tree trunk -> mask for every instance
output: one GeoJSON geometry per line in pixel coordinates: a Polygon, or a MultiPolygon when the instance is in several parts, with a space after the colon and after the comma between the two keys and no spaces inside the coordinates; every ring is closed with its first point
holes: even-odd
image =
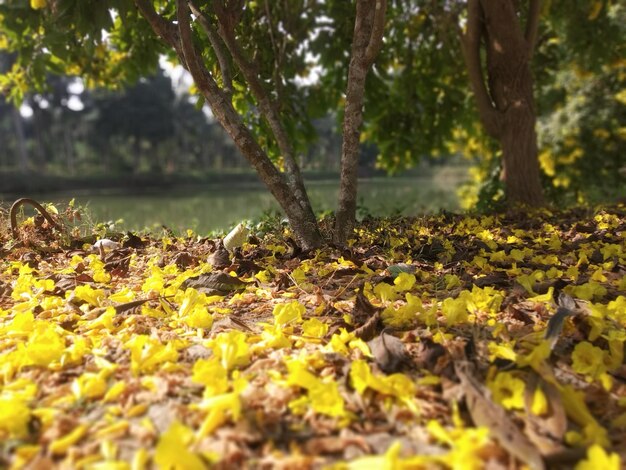
{"type": "MultiPolygon", "coordinates": [[[[219,36],[230,53],[233,60],[246,80],[255,99],[258,107],[269,126],[280,150],[286,168],[285,179],[293,194],[308,219],[315,219],[315,217],[296,158],[294,150],[286,130],[281,119],[279,102],[267,91],[258,72],[258,63],[247,57],[236,38],[234,28],[236,22],[229,11],[217,1],[214,5],[216,11],[219,24],[218,30],[219,36]]],[[[207,18],[190,2],[191,9],[202,25],[218,57],[225,55],[225,51],[221,46],[207,18]]],[[[223,58],[219,60],[222,76],[228,76],[230,82],[230,70],[227,59],[223,58]]],[[[229,86],[223,91],[229,96],[229,86]]],[[[281,81],[276,81],[274,85],[279,86],[281,81]]]]}
{"type": "Polygon", "coordinates": [[[305,250],[320,247],[323,242],[316,219],[313,212],[302,207],[284,177],[273,164],[266,153],[261,147],[234,108],[229,93],[221,89],[207,69],[194,45],[190,22],[190,14],[187,2],[183,0],[176,0],[177,16],[177,24],[170,23],[156,12],[151,2],[144,0],[135,0],[135,2],[156,33],[175,50],[184,67],[190,72],[197,87],[205,98],[217,120],[231,137],[240,151],[255,169],[261,179],[286,213],[295,236],[300,246],[305,250]]]}
{"type": "Polygon", "coordinates": [[[355,25],[348,76],[345,105],[343,128],[343,138],[341,162],[341,175],[338,205],[336,216],[334,232],[335,243],[344,244],[349,237],[355,224],[358,177],[358,161],[365,89],[365,85],[367,74],[381,46],[384,27],[384,16],[387,2],[378,0],[357,0],[355,25]]]}
{"type": "Polygon", "coordinates": [[[469,0],[467,31],[462,37],[462,46],[470,80],[477,103],[480,117],[487,133],[499,141],[503,152],[503,177],[508,204],[535,206],[543,204],[543,197],[538,160],[536,125],[533,92],[533,82],[530,67],[530,61],[534,47],[539,13],[539,0],[532,0],[527,21],[526,32],[522,31],[514,0],[469,0]],[[484,79],[480,57],[481,38],[485,41],[487,84],[484,79]]]}
{"type": "Polygon", "coordinates": [[[535,129],[536,121],[535,114],[528,104],[521,104],[513,106],[506,111],[504,116],[500,140],[503,153],[503,179],[505,183],[505,190],[508,203],[514,206],[523,205],[534,207],[542,205],[543,198],[538,159],[537,138],[535,129]]]}

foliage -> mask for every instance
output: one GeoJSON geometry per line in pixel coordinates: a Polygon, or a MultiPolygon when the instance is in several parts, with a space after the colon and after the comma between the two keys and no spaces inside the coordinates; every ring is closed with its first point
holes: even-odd
{"type": "MultiPolygon", "coordinates": [[[[614,199],[621,197],[620,190],[624,185],[624,138],[620,126],[624,119],[625,106],[619,99],[624,88],[624,29],[626,9],[620,3],[600,0],[592,2],[545,2],[542,15],[537,50],[533,59],[533,70],[539,121],[540,162],[544,178],[544,186],[551,201],[566,205],[575,202],[614,199]],[[569,15],[561,14],[565,7],[569,15]]],[[[493,177],[499,170],[499,158],[496,149],[477,125],[460,125],[452,131],[449,150],[460,153],[475,163],[475,169],[471,172],[472,182],[460,191],[464,207],[491,207],[498,192],[486,191],[498,187],[493,177]]]]}
{"type": "Polygon", "coordinates": [[[625,162],[623,150],[626,140],[623,124],[626,117],[626,99],[620,97],[626,89],[626,65],[623,59],[626,49],[622,39],[626,34],[626,8],[618,2],[575,2],[573,13],[567,22],[557,15],[550,16],[537,59],[537,71],[541,83],[539,106],[543,110],[539,125],[539,135],[541,148],[540,161],[553,200],[561,202],[603,200],[623,196],[619,191],[626,183],[625,162]],[[595,41],[588,41],[591,33],[595,41]]]}
{"type": "Polygon", "coordinates": [[[626,208],[622,206],[565,212],[534,212],[533,217],[440,215],[415,219],[369,219],[357,228],[358,236],[347,249],[326,248],[303,254],[288,241],[289,229],[278,225],[252,237],[230,256],[232,263],[220,274],[207,260],[219,242],[196,237],[109,235],[121,243],[97,252],[90,243],[31,219],[21,223],[17,240],[0,231],[0,461],[4,466],[106,466],[144,468],[179,464],[187,467],[285,465],[309,468],[332,464],[339,468],[386,466],[390,468],[481,468],[489,462],[522,469],[520,448],[543,448],[555,466],[564,448],[584,449],[577,468],[619,468],[626,417],[622,395],[626,290],[624,238],[626,231],[626,208]],[[237,281],[237,289],[217,295],[204,293],[198,279],[214,279],[213,274],[237,281]],[[551,440],[544,439],[532,429],[550,430],[551,440]],[[465,407],[458,406],[459,391],[465,395],[465,407]]]}
{"type": "Polygon", "coordinates": [[[562,99],[558,109],[541,121],[540,134],[544,149],[540,156],[540,162],[545,175],[549,178],[554,200],[574,199],[580,202],[595,198],[604,199],[625,195],[618,190],[626,185],[626,162],[623,149],[626,144],[626,130],[623,125],[626,118],[626,99],[619,99],[626,89],[626,64],[619,61],[612,65],[606,65],[602,71],[596,74],[579,70],[575,71],[567,70],[559,73],[559,81],[562,85],[562,99]]]}
{"type": "Polygon", "coordinates": [[[447,8],[459,8],[454,5],[408,1],[397,1],[390,13],[389,35],[376,69],[378,73],[372,79],[368,97],[365,133],[365,137],[379,146],[378,165],[393,173],[411,167],[425,157],[437,157],[446,154],[451,131],[455,126],[469,125],[475,113],[468,107],[466,78],[457,37],[450,33],[455,31],[452,14],[447,8]]]}
{"type": "MultiPolygon", "coordinates": [[[[31,8],[28,0],[15,0],[0,6],[4,35],[4,46],[17,53],[18,60],[0,85],[9,92],[8,97],[19,102],[29,86],[42,91],[46,86],[45,78],[48,71],[78,75],[84,78],[88,86],[117,87],[155,72],[160,54],[172,54],[156,36],[135,7],[128,2],[115,0],[78,2],[63,0],[43,4],[45,8],[37,10],[31,8]]],[[[289,6],[273,2],[267,11],[261,3],[253,3],[246,8],[236,33],[246,37],[246,53],[256,58],[261,67],[258,71],[263,80],[274,80],[280,70],[280,94],[281,112],[300,119],[285,120],[293,142],[304,143],[312,137],[312,128],[305,117],[304,89],[295,86],[295,77],[306,74],[305,51],[298,47],[306,39],[319,8],[310,9],[310,2],[290,2],[289,6]],[[279,20],[284,34],[269,30],[265,25],[269,23],[272,28],[278,28],[279,20]]],[[[269,130],[255,109],[256,102],[241,74],[234,74],[232,88],[234,106],[246,120],[247,124],[266,137],[264,143],[275,157],[277,149],[267,137],[269,130]]],[[[213,49],[205,45],[204,52],[208,69],[218,72],[218,63],[213,49]]],[[[176,15],[171,1],[163,13],[168,20],[176,15]]]]}
{"type": "MultiPolygon", "coordinates": [[[[555,0],[543,4],[538,44],[533,63],[540,125],[541,161],[550,198],[557,201],[588,198],[600,189],[623,186],[622,127],[624,107],[617,97],[623,91],[624,7],[618,2],[606,0],[564,2],[555,0]]],[[[476,202],[480,185],[489,182],[500,160],[493,145],[483,136],[468,92],[467,79],[458,41],[458,26],[463,22],[465,2],[425,2],[421,0],[389,1],[386,42],[367,82],[363,141],[376,143],[377,165],[393,173],[414,165],[420,158],[460,153],[476,162],[475,186],[465,191],[467,206],[476,202]]],[[[77,2],[69,0],[42,1],[14,0],[0,4],[1,46],[17,54],[15,64],[2,77],[1,88],[17,101],[29,87],[46,88],[46,71],[81,74],[90,86],[119,86],[156,70],[159,54],[169,54],[129,2],[116,0],[77,2]]],[[[273,97],[277,100],[287,133],[298,154],[312,153],[311,146],[320,130],[314,120],[332,113],[340,120],[348,66],[346,58],[353,32],[354,7],[344,1],[304,2],[250,2],[243,10],[236,32],[247,57],[254,58],[262,82],[274,84],[273,97]]],[[[279,160],[278,148],[258,110],[258,103],[240,74],[232,75],[233,103],[273,159],[279,160]]],[[[215,50],[205,40],[202,57],[220,84],[224,84],[215,50]]],[[[164,18],[174,19],[173,2],[162,3],[164,18]]],[[[484,192],[483,205],[490,205],[495,192],[484,192]]]]}
{"type": "Polygon", "coordinates": [[[38,175],[86,175],[127,172],[171,173],[175,171],[187,171],[200,172],[245,166],[243,159],[221,127],[199,110],[195,109],[188,92],[178,89],[175,94],[170,79],[160,69],[158,74],[145,78],[121,90],[83,88],[79,78],[49,75],[46,82],[47,87],[44,92],[26,94],[24,104],[33,113],[28,118],[20,118],[24,129],[23,142],[16,133],[12,105],[6,103],[0,106],[0,135],[5,143],[0,155],[0,169],[15,172],[22,143],[29,160],[23,170],[28,173],[37,170],[38,175]]]}

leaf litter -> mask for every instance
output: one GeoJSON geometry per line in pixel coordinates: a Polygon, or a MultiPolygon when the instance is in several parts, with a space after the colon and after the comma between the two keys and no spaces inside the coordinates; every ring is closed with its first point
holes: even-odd
{"type": "Polygon", "coordinates": [[[140,469],[145,468],[453,468],[619,468],[626,460],[626,367],[623,359],[626,334],[626,207],[620,205],[596,210],[538,211],[532,215],[466,216],[446,214],[417,218],[364,220],[348,247],[301,252],[281,229],[258,236],[237,228],[235,241],[210,240],[196,236],[109,234],[107,239],[89,240],[63,232],[62,220],[21,223],[19,230],[0,230],[0,468],[140,469]]]}

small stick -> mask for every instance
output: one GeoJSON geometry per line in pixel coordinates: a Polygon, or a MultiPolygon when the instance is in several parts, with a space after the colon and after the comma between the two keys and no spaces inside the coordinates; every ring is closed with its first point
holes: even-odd
{"type": "Polygon", "coordinates": [[[17,212],[20,206],[27,204],[33,207],[53,226],[58,229],[60,229],[59,225],[52,217],[49,213],[43,206],[33,199],[29,198],[20,198],[13,203],[9,211],[12,234],[14,238],[18,238],[17,212]]]}

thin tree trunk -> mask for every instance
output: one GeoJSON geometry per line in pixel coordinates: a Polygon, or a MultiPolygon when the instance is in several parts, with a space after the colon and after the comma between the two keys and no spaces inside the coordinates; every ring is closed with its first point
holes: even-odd
{"type": "Polygon", "coordinates": [[[234,108],[228,94],[221,90],[202,62],[199,53],[194,47],[187,2],[183,0],[176,0],[178,25],[168,22],[155,11],[151,1],[144,0],[135,0],[136,5],[158,35],[168,44],[175,49],[183,65],[191,74],[197,87],[205,98],[216,118],[233,140],[243,155],[255,169],[260,177],[286,213],[297,241],[303,249],[311,249],[321,246],[323,242],[314,214],[301,206],[281,174],[254,138],[252,134],[234,108]]]}
{"type": "Polygon", "coordinates": [[[365,89],[365,85],[367,74],[381,46],[384,27],[384,16],[387,2],[379,0],[357,0],[355,25],[348,76],[346,95],[343,128],[343,138],[341,162],[341,176],[338,205],[335,222],[334,239],[337,244],[344,244],[349,237],[354,227],[356,215],[356,203],[358,180],[358,161],[365,89]]]}
{"type": "MultiPolygon", "coordinates": [[[[215,2],[219,24],[219,35],[230,53],[233,60],[245,78],[261,112],[268,124],[279,148],[285,164],[287,183],[291,189],[294,196],[305,212],[310,213],[307,217],[315,218],[295,154],[286,130],[280,117],[278,101],[274,100],[265,88],[258,73],[258,65],[246,56],[235,36],[234,28],[237,21],[234,17],[235,15],[219,2],[215,2]]],[[[194,13],[198,17],[212,44],[213,31],[209,21],[198,8],[191,4],[191,8],[194,13]]],[[[275,86],[280,86],[278,81],[275,86]]]]}
{"type": "Polygon", "coordinates": [[[461,37],[468,73],[482,122],[487,133],[499,140],[503,154],[503,177],[508,205],[521,205],[536,206],[543,204],[543,197],[538,160],[536,125],[533,92],[533,83],[530,64],[536,38],[540,1],[531,0],[525,33],[523,32],[513,0],[468,0],[467,32],[461,37]],[[485,83],[480,56],[481,39],[485,42],[487,83],[485,83]]]}

